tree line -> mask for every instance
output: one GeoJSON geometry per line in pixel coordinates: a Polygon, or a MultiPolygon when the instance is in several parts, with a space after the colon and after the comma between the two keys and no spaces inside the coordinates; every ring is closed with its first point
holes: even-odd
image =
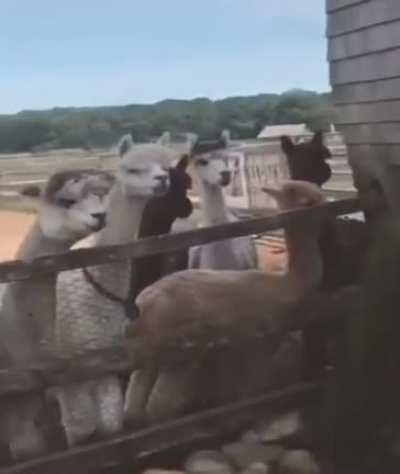
{"type": "Polygon", "coordinates": [[[0,153],[25,152],[61,148],[89,148],[107,147],[115,143],[122,134],[131,133],[136,141],[141,142],[148,141],[167,130],[177,137],[189,132],[195,133],[205,138],[214,138],[225,128],[229,129],[233,138],[244,139],[253,139],[266,124],[305,123],[312,129],[327,129],[334,117],[329,93],[320,94],[310,91],[293,90],[280,94],[264,94],[242,97],[232,97],[215,101],[205,98],[190,100],[166,100],[150,105],[135,105],[100,107],[58,108],[42,111],[23,111],[13,115],[0,115],[0,153]]]}

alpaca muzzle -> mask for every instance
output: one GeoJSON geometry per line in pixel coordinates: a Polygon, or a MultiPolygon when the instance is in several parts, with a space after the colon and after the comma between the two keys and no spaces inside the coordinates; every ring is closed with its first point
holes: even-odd
{"type": "Polygon", "coordinates": [[[170,185],[169,177],[167,175],[165,176],[158,176],[154,179],[158,182],[153,188],[153,193],[157,196],[163,196],[168,192],[170,185]]]}
{"type": "Polygon", "coordinates": [[[222,171],[220,174],[220,185],[224,187],[228,186],[230,184],[231,178],[231,173],[228,171],[222,171]]]}
{"type": "Polygon", "coordinates": [[[95,213],[91,215],[97,221],[93,228],[97,231],[98,231],[105,227],[106,223],[106,213],[95,213]]]}

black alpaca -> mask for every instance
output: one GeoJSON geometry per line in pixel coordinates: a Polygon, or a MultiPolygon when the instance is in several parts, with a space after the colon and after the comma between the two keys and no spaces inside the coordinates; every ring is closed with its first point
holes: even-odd
{"type": "MultiPolygon", "coordinates": [[[[170,188],[168,192],[165,196],[154,198],[146,205],[141,222],[139,233],[139,238],[147,237],[169,233],[174,222],[178,218],[186,218],[193,212],[193,207],[191,202],[187,195],[187,191],[191,188],[192,182],[191,177],[186,172],[189,160],[189,158],[186,154],[179,162],[175,168],[171,168],[169,172],[170,178],[170,188]]],[[[134,284],[135,289],[133,297],[135,297],[145,288],[167,274],[187,268],[188,256],[187,250],[183,250],[172,254],[164,254],[144,257],[137,259],[134,264],[135,271],[134,284]]]]}
{"type": "Polygon", "coordinates": [[[331,158],[331,152],[323,143],[323,136],[321,131],[315,133],[311,141],[295,145],[289,137],[285,136],[281,136],[281,146],[283,151],[287,157],[291,179],[298,180],[309,181],[321,186],[329,180],[331,176],[331,171],[330,167],[325,161],[331,158]]]}

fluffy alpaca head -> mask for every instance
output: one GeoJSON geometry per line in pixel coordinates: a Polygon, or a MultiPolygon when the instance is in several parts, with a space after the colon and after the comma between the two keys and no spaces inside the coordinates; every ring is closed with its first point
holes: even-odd
{"type": "Polygon", "coordinates": [[[43,192],[37,187],[31,186],[22,190],[21,194],[26,197],[37,198],[42,197],[38,213],[39,225],[45,237],[51,239],[69,241],[76,241],[104,227],[106,220],[107,197],[115,181],[114,177],[108,173],[97,170],[76,170],[59,172],[51,176],[43,192]]]}
{"type": "Polygon", "coordinates": [[[331,171],[330,166],[324,161],[331,158],[331,153],[327,147],[323,144],[323,135],[320,131],[316,132],[312,140],[306,143],[294,144],[288,136],[281,136],[281,148],[287,157],[291,179],[297,180],[308,181],[322,186],[331,176],[331,171]]]}
{"type": "Polygon", "coordinates": [[[164,133],[156,143],[146,144],[134,144],[131,135],[126,135],[122,137],[118,145],[118,152],[121,159],[118,166],[118,180],[121,184],[122,189],[125,194],[132,197],[139,196],[145,197],[162,196],[168,192],[169,186],[169,175],[168,171],[173,161],[179,160],[179,154],[170,146],[168,133],[164,133]]]}
{"type": "Polygon", "coordinates": [[[278,205],[281,210],[290,210],[298,208],[311,207],[324,203],[326,199],[321,189],[316,185],[312,183],[304,181],[284,181],[279,188],[264,187],[263,191],[275,199],[278,205]]]}
{"type": "Polygon", "coordinates": [[[216,142],[199,142],[194,145],[193,149],[192,162],[199,180],[209,185],[224,187],[230,185],[231,175],[227,156],[225,156],[223,151],[218,150],[227,148],[229,140],[229,132],[223,131],[220,139],[216,142]],[[216,148],[217,150],[208,152],[206,150],[216,148]]]}

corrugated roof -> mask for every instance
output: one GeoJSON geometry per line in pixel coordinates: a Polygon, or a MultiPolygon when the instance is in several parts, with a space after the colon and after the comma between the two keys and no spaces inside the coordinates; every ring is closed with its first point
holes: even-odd
{"type": "Polygon", "coordinates": [[[312,133],[307,127],[306,124],[286,124],[284,125],[267,125],[259,134],[257,138],[272,138],[279,137],[283,135],[293,136],[297,136],[308,135],[312,133]]]}

